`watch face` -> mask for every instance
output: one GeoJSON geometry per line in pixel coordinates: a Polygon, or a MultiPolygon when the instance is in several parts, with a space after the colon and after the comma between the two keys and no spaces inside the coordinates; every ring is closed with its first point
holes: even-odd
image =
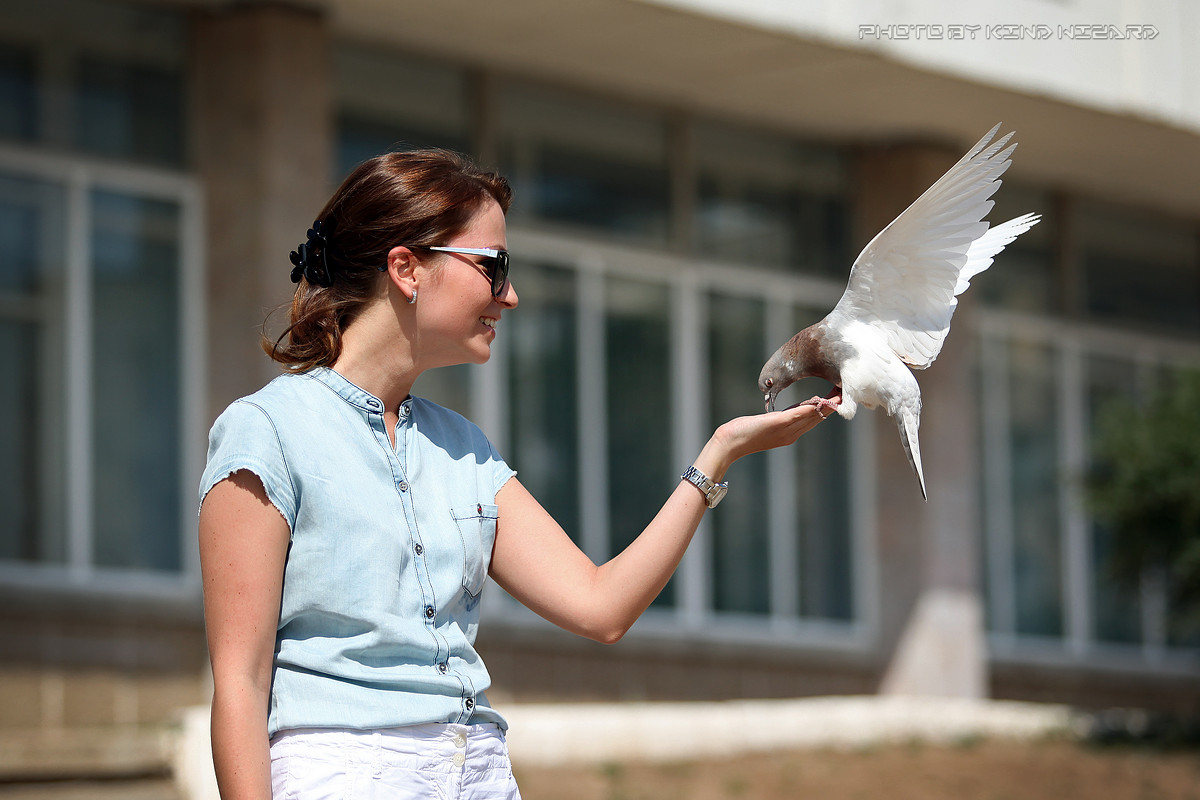
{"type": "Polygon", "coordinates": [[[709,508],[715,508],[718,503],[724,498],[728,490],[728,486],[718,485],[712,489],[708,496],[708,504],[709,508]]]}

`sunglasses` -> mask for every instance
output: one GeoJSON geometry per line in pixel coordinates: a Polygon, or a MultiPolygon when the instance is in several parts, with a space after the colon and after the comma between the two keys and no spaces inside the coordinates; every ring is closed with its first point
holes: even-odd
{"type": "Polygon", "coordinates": [[[490,280],[493,297],[499,297],[508,281],[509,267],[509,251],[489,248],[475,248],[407,245],[412,249],[420,249],[458,254],[486,256],[476,264],[483,268],[490,280]]]}

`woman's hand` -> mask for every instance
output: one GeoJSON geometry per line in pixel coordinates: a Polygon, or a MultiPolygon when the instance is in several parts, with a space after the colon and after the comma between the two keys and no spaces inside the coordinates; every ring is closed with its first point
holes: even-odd
{"type": "Polygon", "coordinates": [[[749,454],[792,444],[802,435],[812,429],[829,415],[812,400],[792,406],[784,410],[736,418],[725,423],[719,427],[694,463],[696,467],[715,481],[719,481],[734,461],[749,454]]]}

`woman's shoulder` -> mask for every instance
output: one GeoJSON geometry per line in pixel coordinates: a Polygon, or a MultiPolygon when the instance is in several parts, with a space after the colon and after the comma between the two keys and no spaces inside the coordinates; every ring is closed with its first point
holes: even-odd
{"type": "Polygon", "coordinates": [[[432,438],[441,439],[452,439],[471,443],[476,446],[490,446],[488,438],[479,426],[460,413],[424,398],[413,396],[411,403],[411,412],[418,428],[432,438]]]}
{"type": "Polygon", "coordinates": [[[256,422],[275,423],[288,419],[296,410],[312,403],[319,392],[314,392],[314,382],[304,373],[285,373],[278,376],[256,391],[232,401],[220,414],[217,421],[229,423],[238,421],[252,425],[256,422]]]}

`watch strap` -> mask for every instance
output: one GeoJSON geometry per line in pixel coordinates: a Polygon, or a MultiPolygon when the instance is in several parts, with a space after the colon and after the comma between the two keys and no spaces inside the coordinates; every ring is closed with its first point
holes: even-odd
{"type": "Polygon", "coordinates": [[[688,466],[679,478],[691,483],[697,487],[703,494],[707,508],[714,508],[724,497],[728,488],[728,482],[716,483],[694,466],[688,466]]]}

